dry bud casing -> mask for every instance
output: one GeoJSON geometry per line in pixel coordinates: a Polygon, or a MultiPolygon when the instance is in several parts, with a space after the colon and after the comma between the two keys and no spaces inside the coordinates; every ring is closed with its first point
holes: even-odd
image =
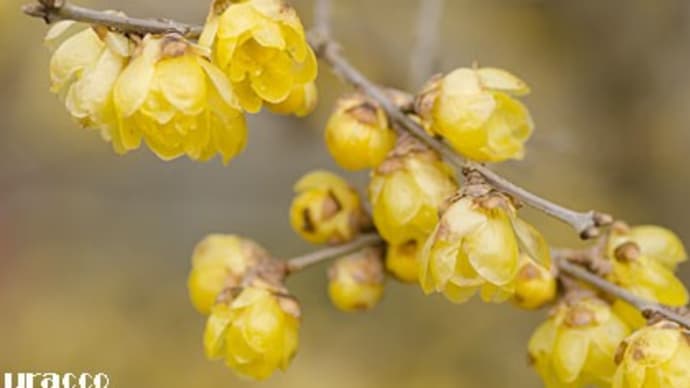
{"type": "Polygon", "coordinates": [[[285,370],[294,356],[298,347],[299,315],[299,306],[293,298],[285,295],[278,295],[266,289],[257,287],[244,288],[234,299],[216,304],[213,308],[207,322],[204,334],[204,348],[208,359],[224,359],[227,365],[239,375],[261,380],[268,378],[278,369],[285,370]]]}
{"type": "Polygon", "coordinates": [[[329,270],[329,295],[332,302],[338,309],[345,311],[359,311],[371,309],[380,301],[383,295],[385,278],[383,266],[383,250],[379,247],[368,247],[359,252],[346,256],[335,261],[329,270]]]}
{"type": "Polygon", "coordinates": [[[332,173],[319,170],[310,173],[301,178],[295,185],[296,196],[293,201],[290,210],[290,221],[293,228],[304,240],[315,244],[334,244],[343,243],[351,240],[370,224],[368,217],[363,210],[359,195],[344,179],[332,173]]]}
{"type": "Polygon", "coordinates": [[[548,245],[541,234],[534,228],[517,217],[515,209],[509,199],[501,194],[491,192],[479,198],[461,196],[446,209],[434,231],[425,243],[420,269],[420,282],[425,293],[441,292],[450,300],[457,303],[465,302],[479,290],[484,301],[501,302],[512,296],[515,290],[515,282],[521,251],[543,265],[550,266],[550,255],[548,245]]]}
{"type": "Polygon", "coordinates": [[[192,267],[188,279],[188,289],[190,298],[195,308],[202,314],[208,314],[223,289],[241,286],[243,280],[249,271],[264,261],[269,260],[269,254],[257,244],[251,240],[232,235],[213,234],[206,237],[195,248],[192,258],[192,267]]]}
{"type": "Polygon", "coordinates": [[[434,77],[424,88],[417,98],[416,109],[422,118],[427,130],[442,137],[458,152],[468,158],[483,162],[498,162],[510,159],[522,159],[524,152],[524,144],[531,135],[534,125],[528,111],[524,105],[512,97],[526,94],[530,91],[524,82],[506,71],[493,68],[460,68],[443,77],[434,77]]]}
{"type": "Polygon", "coordinates": [[[387,153],[394,147],[396,138],[394,131],[390,128],[387,116],[383,109],[377,104],[361,94],[352,94],[339,99],[326,127],[325,136],[326,144],[330,153],[338,165],[348,170],[357,170],[377,167],[385,158],[387,153]]]}
{"type": "Polygon", "coordinates": [[[619,343],[630,333],[629,327],[614,314],[607,303],[593,297],[583,297],[564,301],[555,308],[548,320],[538,327],[531,338],[528,347],[530,360],[548,388],[597,386],[604,387],[610,386],[615,370],[614,356],[619,343]]]}
{"type": "Polygon", "coordinates": [[[644,327],[633,333],[620,344],[615,359],[618,365],[612,384],[612,388],[690,388],[690,332],[682,328],[678,324],[667,321],[660,321],[650,326],[644,327]]]}
{"type": "Polygon", "coordinates": [[[457,190],[453,169],[441,160],[438,155],[410,137],[401,137],[396,148],[388,157],[372,174],[368,192],[373,211],[373,219],[378,231],[385,240],[393,245],[402,244],[412,240],[424,241],[437,224],[439,210],[445,200],[457,190]]]}
{"type": "MultiPolygon", "coordinates": [[[[230,79],[244,109],[254,114],[260,110],[264,102],[276,105],[284,102],[315,79],[317,74],[317,61],[311,48],[307,43],[303,26],[295,10],[283,0],[250,0],[239,2],[224,0],[217,0],[213,4],[199,41],[202,46],[213,48],[214,60],[230,79]]],[[[290,113],[303,114],[308,110],[309,99],[304,99],[305,105],[299,104],[293,105],[290,113]]],[[[280,110],[287,114],[288,105],[283,105],[280,110]]]]}

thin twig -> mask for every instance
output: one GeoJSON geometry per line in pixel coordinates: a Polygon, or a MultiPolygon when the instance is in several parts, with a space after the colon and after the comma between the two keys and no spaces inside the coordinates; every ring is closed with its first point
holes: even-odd
{"type": "Polygon", "coordinates": [[[677,313],[670,307],[666,306],[641,298],[618,286],[590,272],[581,266],[572,263],[564,256],[555,251],[554,258],[555,263],[561,272],[588,283],[602,291],[626,302],[638,309],[647,317],[659,315],[676,322],[686,327],[690,328],[690,317],[677,313]]]}
{"type": "Polygon", "coordinates": [[[363,235],[348,243],[315,251],[309,254],[292,258],[287,261],[287,269],[288,273],[292,273],[300,271],[308,267],[324,261],[337,258],[357,251],[365,247],[377,244],[384,242],[378,234],[371,234],[363,235]]]}
{"type": "Polygon", "coordinates": [[[69,3],[60,4],[53,7],[39,3],[34,3],[23,5],[22,10],[27,15],[44,19],[48,23],[53,23],[62,20],[72,20],[82,22],[107,26],[120,31],[139,34],[154,33],[177,33],[189,38],[194,38],[200,35],[202,27],[164,19],[146,19],[129,17],[121,13],[100,11],[73,5],[69,3]]]}
{"type": "Polygon", "coordinates": [[[409,80],[409,86],[413,88],[419,88],[435,72],[438,65],[439,55],[439,47],[441,24],[445,2],[444,0],[419,0],[418,3],[417,20],[416,43],[410,59],[409,80]]]}
{"type": "MultiPolygon", "coordinates": [[[[403,112],[399,108],[384,91],[368,79],[343,56],[337,43],[328,36],[329,29],[327,17],[330,5],[326,3],[330,0],[323,0],[323,10],[318,16],[322,25],[321,30],[327,32],[313,31],[309,36],[309,41],[317,54],[338,74],[350,84],[360,89],[380,104],[393,121],[397,122],[403,129],[418,138],[440,154],[446,160],[459,169],[470,168],[480,172],[493,187],[512,196],[528,205],[537,209],[570,225],[584,238],[592,238],[599,234],[599,227],[609,224],[612,218],[605,214],[593,211],[580,212],[564,207],[539,196],[509,181],[481,164],[463,159],[444,142],[428,135],[422,127],[403,112]]],[[[50,7],[40,4],[31,4],[24,7],[24,12],[31,16],[40,17],[50,23],[66,19],[98,24],[133,33],[156,33],[175,32],[191,38],[198,37],[201,27],[171,21],[133,18],[114,13],[97,11],[65,3],[58,7],[50,7]]]]}

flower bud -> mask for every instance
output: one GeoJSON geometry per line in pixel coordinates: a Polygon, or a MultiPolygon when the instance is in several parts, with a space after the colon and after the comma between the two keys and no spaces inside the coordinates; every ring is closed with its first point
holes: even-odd
{"type": "Polygon", "coordinates": [[[668,229],[662,227],[651,225],[643,225],[630,228],[625,225],[619,224],[612,228],[607,248],[609,257],[613,257],[615,253],[615,249],[625,243],[632,242],[636,244],[639,249],[640,254],[658,262],[674,272],[678,264],[687,260],[687,255],[682,242],[677,235],[668,229]]]}
{"type": "Polygon", "coordinates": [[[530,361],[547,387],[584,387],[592,385],[609,387],[615,370],[614,356],[618,345],[630,332],[628,326],[613,313],[606,302],[592,297],[582,297],[574,300],[567,299],[556,307],[547,321],[538,327],[530,339],[528,347],[530,361]]]}
{"type": "Polygon", "coordinates": [[[339,309],[345,311],[360,311],[372,309],[382,299],[384,288],[383,253],[380,247],[368,247],[359,252],[346,256],[335,261],[329,270],[329,296],[333,304],[339,309]]]}
{"type": "Polygon", "coordinates": [[[239,375],[261,380],[268,378],[278,369],[285,370],[294,356],[298,347],[299,313],[299,305],[292,297],[274,294],[264,288],[251,287],[243,289],[232,301],[216,304],[213,308],[207,322],[204,334],[204,348],[208,359],[224,358],[227,365],[239,375]]]}
{"type": "Polygon", "coordinates": [[[256,266],[261,262],[269,259],[269,254],[253,241],[232,235],[213,234],[208,236],[196,246],[192,258],[192,267],[188,280],[189,295],[193,305],[201,313],[207,315],[210,311],[221,291],[226,288],[239,287],[248,270],[256,266]]]}
{"type": "Polygon", "coordinates": [[[521,261],[519,269],[515,278],[515,293],[513,296],[513,302],[518,306],[525,309],[537,309],[554,300],[557,289],[556,279],[552,271],[534,261],[526,255],[524,253],[521,257],[521,261]]]}
{"type": "MultiPolygon", "coordinates": [[[[667,268],[657,261],[644,256],[636,257],[612,257],[612,268],[606,279],[624,288],[636,296],[654,302],[676,307],[685,306],[688,302],[688,292],[682,282],[667,268]]],[[[639,311],[622,300],[615,300],[613,310],[632,327],[637,328],[644,326],[646,321],[639,311]]]]}
{"type": "Polygon", "coordinates": [[[526,94],[530,91],[525,83],[506,71],[493,68],[480,68],[476,69],[460,68],[441,78],[435,78],[427,85],[417,99],[417,109],[428,130],[443,137],[455,150],[468,158],[484,162],[497,162],[509,159],[522,159],[524,152],[524,144],[530,136],[534,127],[530,114],[524,105],[512,97],[526,94]]]}
{"type": "Polygon", "coordinates": [[[618,366],[615,373],[612,388],[672,387],[677,388],[690,388],[690,333],[686,330],[682,329],[678,324],[667,321],[661,321],[653,325],[645,327],[633,333],[621,343],[615,359],[618,366]]]}
{"type": "Polygon", "coordinates": [[[380,106],[361,94],[352,94],[338,100],[335,110],[328,121],[325,133],[325,140],[331,155],[340,166],[348,170],[357,170],[377,167],[385,158],[387,153],[394,147],[396,136],[392,129],[390,129],[386,114],[380,106]]]}
{"type": "Polygon", "coordinates": [[[292,227],[303,239],[314,244],[337,244],[352,240],[370,222],[363,210],[358,193],[342,178],[332,173],[325,171],[314,171],[302,177],[295,185],[294,189],[297,194],[292,203],[290,211],[290,219],[292,227]]]}
{"type": "Polygon", "coordinates": [[[199,41],[202,46],[213,48],[216,63],[230,79],[244,109],[254,114],[259,111],[264,101],[271,104],[279,104],[288,100],[296,87],[302,87],[315,80],[317,73],[317,61],[311,48],[307,43],[303,26],[294,8],[282,0],[251,0],[241,1],[215,0],[199,41]]]}
{"type": "MultiPolygon", "coordinates": [[[[55,50],[50,61],[50,79],[51,91],[60,95],[72,117],[84,127],[92,127],[101,129],[104,137],[109,140],[109,129],[115,127],[115,119],[112,95],[114,84],[131,56],[134,45],[125,35],[99,27],[83,27],[81,31],[74,34],[63,40],[55,50]]],[[[52,26],[45,39],[47,44],[54,45],[71,30],[80,25],[72,21],[61,21],[52,26]]]]}
{"type": "Polygon", "coordinates": [[[435,229],[426,242],[421,256],[420,271],[420,282],[425,293],[442,292],[450,300],[456,303],[462,303],[471,298],[477,291],[481,291],[482,299],[489,302],[501,302],[513,295],[521,250],[543,265],[549,265],[550,259],[548,245],[539,232],[530,225],[516,217],[515,209],[508,198],[498,193],[489,193],[486,197],[474,198],[464,196],[459,198],[447,208],[435,229]]]}
{"type": "Polygon", "coordinates": [[[229,81],[221,71],[204,57],[198,48],[177,35],[167,35],[162,37],[146,36],[132,59],[115,84],[113,95],[118,124],[110,133],[115,150],[119,153],[125,153],[139,147],[142,140],[163,160],[170,160],[185,154],[195,160],[208,160],[219,152],[226,163],[243,149],[246,142],[246,122],[229,81]]]}
{"type": "Polygon", "coordinates": [[[445,199],[453,194],[457,189],[452,168],[442,161],[438,155],[411,137],[401,137],[396,149],[372,174],[369,186],[369,198],[372,205],[374,223],[382,237],[392,245],[402,244],[411,240],[424,241],[437,224],[439,210],[445,199]]]}
{"type": "Polygon", "coordinates": [[[275,104],[268,103],[267,105],[270,110],[275,113],[287,115],[288,114],[293,114],[298,117],[303,117],[309,115],[316,107],[318,100],[318,92],[314,82],[310,82],[306,84],[295,85],[287,99],[282,102],[275,104]]]}
{"type": "Polygon", "coordinates": [[[419,256],[422,250],[423,244],[415,240],[396,245],[389,245],[385,259],[386,268],[394,277],[403,282],[410,283],[417,283],[419,280],[419,256]]]}

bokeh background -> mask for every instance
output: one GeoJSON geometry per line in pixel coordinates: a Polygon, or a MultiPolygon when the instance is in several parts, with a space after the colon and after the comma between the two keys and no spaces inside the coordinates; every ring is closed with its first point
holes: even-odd
{"type": "MultiPolygon", "coordinates": [[[[279,256],[287,257],[311,250],[291,232],[287,217],[292,183],[311,168],[337,169],[323,146],[322,129],[335,97],[347,89],[323,66],[318,86],[322,96],[319,110],[305,121],[263,113],[250,119],[250,141],[246,151],[226,168],[217,160],[202,165],[182,159],[163,163],[145,149],[120,157],[94,132],[87,132],[71,122],[57,98],[48,92],[48,51],[41,45],[46,26],[19,13],[20,0],[0,0],[0,371],[108,372],[115,387],[533,387],[541,385],[526,363],[525,343],[545,312],[525,313],[507,305],[451,305],[440,297],[423,297],[417,287],[389,283],[384,302],[373,312],[354,316],[339,313],[327,303],[324,265],[294,277],[289,284],[304,306],[301,348],[290,370],[258,385],[238,379],[221,364],[204,361],[201,344],[203,321],[188,304],[185,282],[193,245],[209,232],[237,233],[252,237],[279,256]]],[[[654,223],[669,226],[690,242],[690,169],[688,165],[690,108],[690,2],[679,0],[536,1],[518,0],[447,0],[441,27],[441,50],[438,71],[478,63],[507,68],[527,80],[534,90],[527,100],[538,126],[525,161],[496,166],[502,173],[543,195],[579,209],[597,208],[621,215],[633,223],[654,223]]],[[[408,66],[415,39],[415,17],[420,0],[341,0],[335,2],[335,33],[349,57],[373,79],[395,87],[408,88],[408,66]]],[[[98,8],[119,8],[133,15],[170,17],[192,22],[204,20],[205,2],[174,2],[157,0],[83,1],[98,8]]],[[[528,209],[525,216],[543,230],[554,245],[579,244],[570,229],[528,209]]],[[[311,20],[311,0],[294,0],[307,25],[311,20]]],[[[364,189],[367,173],[347,174],[364,189]]],[[[690,282],[690,264],[680,274],[690,282]]]]}

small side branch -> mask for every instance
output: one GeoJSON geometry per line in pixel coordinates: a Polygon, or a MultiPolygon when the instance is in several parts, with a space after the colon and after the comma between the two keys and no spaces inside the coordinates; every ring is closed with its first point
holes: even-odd
{"type": "Polygon", "coordinates": [[[335,259],[362,249],[362,248],[382,243],[383,241],[378,234],[363,235],[348,243],[332,247],[325,248],[305,255],[292,258],[287,261],[287,272],[292,273],[300,271],[306,268],[324,261],[335,259]]]}
{"type": "Polygon", "coordinates": [[[559,254],[557,250],[554,255],[554,261],[560,272],[586,282],[607,294],[615,297],[628,303],[636,308],[640,311],[648,318],[655,316],[661,316],[667,319],[678,323],[690,329],[690,317],[677,313],[673,308],[649,301],[634,295],[625,289],[614,284],[601,277],[590,272],[586,269],[569,261],[565,255],[559,254]]]}

